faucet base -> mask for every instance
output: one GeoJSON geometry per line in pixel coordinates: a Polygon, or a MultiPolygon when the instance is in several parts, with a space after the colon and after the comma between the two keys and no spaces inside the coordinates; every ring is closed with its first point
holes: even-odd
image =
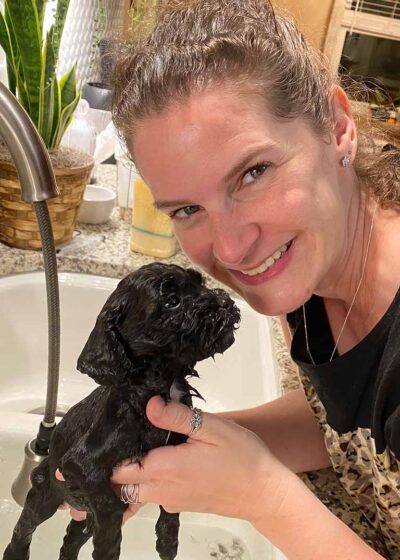
{"type": "Polygon", "coordinates": [[[31,439],[26,445],[24,451],[25,455],[21,469],[17,477],[12,485],[11,492],[14,499],[22,508],[23,506],[27,495],[31,487],[30,477],[31,473],[41,462],[45,457],[45,455],[40,455],[34,452],[36,441],[36,439],[31,439]]]}

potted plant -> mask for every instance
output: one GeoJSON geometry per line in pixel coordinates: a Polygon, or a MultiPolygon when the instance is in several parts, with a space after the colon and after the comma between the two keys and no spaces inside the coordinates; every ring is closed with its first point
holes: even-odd
{"type": "MultiPolygon", "coordinates": [[[[60,196],[49,201],[49,211],[52,222],[55,243],[60,244],[72,238],[78,212],[93,164],[92,157],[70,148],[60,147],[61,140],[72,119],[80,98],[74,66],[59,79],[56,73],[60,43],[69,6],[69,0],[58,0],[54,15],[53,24],[45,34],[43,26],[47,0],[4,0],[4,11],[0,15],[0,45],[5,50],[9,88],[17,97],[33,121],[49,152],[60,192],[60,196]]],[[[6,148],[3,144],[0,148],[0,240],[6,244],[24,249],[37,249],[41,247],[35,213],[30,205],[20,200],[20,190],[17,173],[6,148]]]]}

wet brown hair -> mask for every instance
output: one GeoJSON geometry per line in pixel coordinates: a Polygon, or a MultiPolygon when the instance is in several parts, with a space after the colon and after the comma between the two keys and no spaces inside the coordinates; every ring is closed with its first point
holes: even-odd
{"type": "MultiPolygon", "coordinates": [[[[339,83],[338,77],[329,72],[327,63],[321,53],[312,47],[289,16],[274,10],[269,0],[162,0],[158,3],[153,29],[148,35],[126,46],[114,72],[113,120],[122,138],[129,147],[136,128],[142,121],[186,100],[191,95],[213,87],[224,86],[243,93],[252,92],[261,95],[268,110],[277,118],[304,118],[315,132],[325,135],[332,129],[331,96],[333,87],[339,83]]],[[[388,140],[379,128],[374,128],[369,118],[355,114],[359,136],[359,148],[355,163],[355,170],[361,181],[378,199],[383,206],[394,206],[400,202],[400,185],[399,156],[396,151],[381,152],[382,144],[388,140]]]]}

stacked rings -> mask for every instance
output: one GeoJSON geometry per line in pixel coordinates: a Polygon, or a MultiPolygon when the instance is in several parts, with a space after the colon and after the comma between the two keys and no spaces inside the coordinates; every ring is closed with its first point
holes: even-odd
{"type": "Polygon", "coordinates": [[[139,497],[139,484],[127,485],[129,484],[125,484],[121,486],[120,493],[120,498],[123,503],[128,504],[140,504],[139,497]]]}

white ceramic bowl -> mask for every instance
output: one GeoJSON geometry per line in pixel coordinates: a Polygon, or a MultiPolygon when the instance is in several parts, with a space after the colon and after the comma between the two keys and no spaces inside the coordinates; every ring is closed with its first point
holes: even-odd
{"type": "Polygon", "coordinates": [[[93,224],[99,224],[106,223],[110,217],[115,204],[116,193],[110,189],[95,185],[87,185],[84,194],[82,204],[79,211],[78,222],[93,224]]]}

